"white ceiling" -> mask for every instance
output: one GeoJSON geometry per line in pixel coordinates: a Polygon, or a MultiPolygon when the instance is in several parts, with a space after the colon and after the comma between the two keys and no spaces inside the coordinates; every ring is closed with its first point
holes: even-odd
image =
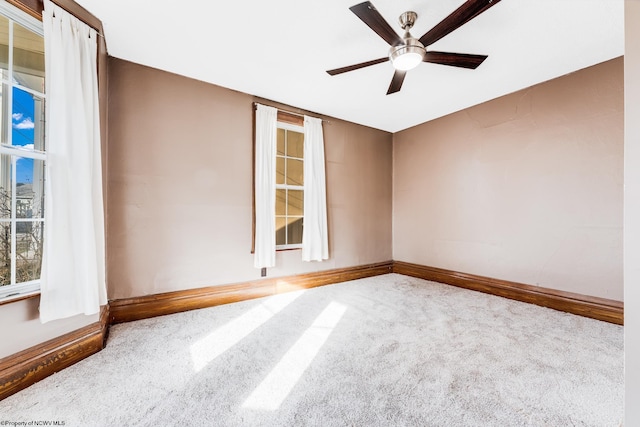
{"type": "MultiPolygon", "coordinates": [[[[348,9],[362,0],[247,0],[239,1],[181,0],[75,0],[102,20],[110,56],[119,58],[186,76],[293,106],[391,132],[395,132],[533,85],[619,56],[624,53],[624,0],[504,0],[431,46],[433,50],[490,55],[476,71],[425,63],[408,72],[401,92],[386,96],[393,70],[389,62],[332,77],[324,71],[382,57],[387,54],[388,45],[348,9]]],[[[411,34],[418,38],[462,4],[465,0],[371,0],[379,12],[401,34],[397,20],[402,11],[413,10],[419,15],[411,34]]]]}

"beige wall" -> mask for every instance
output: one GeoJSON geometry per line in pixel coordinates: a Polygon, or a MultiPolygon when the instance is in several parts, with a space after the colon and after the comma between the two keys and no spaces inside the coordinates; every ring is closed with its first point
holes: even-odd
{"type": "Polygon", "coordinates": [[[625,325],[625,409],[626,413],[625,426],[640,425],[640,367],[640,220],[640,26],[640,0],[626,0],[625,5],[625,116],[625,146],[624,243],[625,325]]]}
{"type": "MultiPolygon", "coordinates": [[[[394,259],[621,300],[622,60],[618,59],[396,134],[393,149],[394,183],[394,259]]],[[[252,96],[247,95],[111,58],[108,190],[108,253],[109,295],[112,299],[256,279],[260,273],[251,266],[251,204],[252,96]]],[[[323,264],[299,262],[299,251],[278,252],[277,267],[269,270],[270,277],[391,260],[391,135],[331,118],[325,129],[331,259],[323,264]]],[[[11,326],[0,331],[0,358],[97,321],[97,316],[79,316],[41,326],[37,316],[37,298],[0,306],[0,323],[11,326]]],[[[640,70],[640,62],[627,51],[627,115],[640,104],[636,83],[628,69],[640,70]]],[[[628,197],[627,211],[637,219],[640,207],[628,201],[640,198],[632,183],[639,182],[640,161],[628,158],[627,191],[635,191],[635,198],[628,197]]],[[[627,120],[627,154],[640,133],[637,121],[627,120]]],[[[637,267],[627,269],[626,303],[639,279],[637,267]]],[[[627,231],[627,248],[637,243],[627,231]]],[[[627,326],[634,315],[627,310],[627,326]]]]}
{"type": "MultiPolygon", "coordinates": [[[[98,321],[99,314],[89,316],[80,315],[65,319],[50,322],[44,325],[40,323],[38,310],[39,302],[39,297],[0,305],[0,324],[4,326],[0,330],[0,359],[7,356],[73,331],[98,321]]],[[[103,169],[106,170],[107,158],[107,152],[106,148],[108,139],[107,128],[107,106],[108,96],[107,61],[107,53],[104,38],[100,37],[98,50],[99,70],[101,137],[103,152],[103,169]]],[[[63,0],[56,2],[61,6],[73,11],[86,22],[90,22],[101,28],[101,24],[95,17],[88,15],[86,11],[80,11],[77,4],[70,0],[63,0]]],[[[103,187],[106,192],[106,179],[103,187]]]]}
{"type": "Polygon", "coordinates": [[[618,300],[623,300],[622,262],[623,61],[619,58],[394,134],[393,233],[393,255],[395,260],[404,261],[618,300]]]}
{"type": "MultiPolygon", "coordinates": [[[[108,246],[109,298],[114,299],[258,279],[261,272],[253,267],[252,244],[252,187],[253,97],[212,85],[116,59],[110,59],[108,207],[108,246]]],[[[327,176],[330,259],[322,263],[302,263],[299,250],[278,252],[276,267],[268,271],[268,276],[280,276],[391,260],[391,178],[392,138],[391,134],[330,118],[324,124],[327,176]]]]}
{"type": "Polygon", "coordinates": [[[39,297],[9,303],[0,306],[0,322],[3,326],[0,330],[0,358],[8,356],[51,339],[84,327],[99,320],[99,314],[88,316],[80,315],[43,324],[39,321],[39,297]]]}

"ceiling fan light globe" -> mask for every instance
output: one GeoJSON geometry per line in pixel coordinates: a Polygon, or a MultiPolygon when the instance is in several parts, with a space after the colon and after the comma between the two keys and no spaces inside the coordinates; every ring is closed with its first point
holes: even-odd
{"type": "Polygon", "coordinates": [[[422,62],[423,56],[417,53],[413,52],[408,52],[398,56],[392,60],[393,67],[397,70],[407,71],[412,69],[416,67],[422,62]]]}
{"type": "Polygon", "coordinates": [[[422,44],[417,40],[413,38],[406,38],[406,45],[395,46],[390,49],[389,58],[392,64],[395,69],[405,71],[410,70],[418,66],[423,60],[426,54],[426,50],[422,44]]]}

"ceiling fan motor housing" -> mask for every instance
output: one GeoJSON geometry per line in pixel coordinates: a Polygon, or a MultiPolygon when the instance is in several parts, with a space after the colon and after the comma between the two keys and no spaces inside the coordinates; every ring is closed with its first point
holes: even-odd
{"type": "Polygon", "coordinates": [[[417,12],[409,11],[402,14],[399,19],[402,29],[406,31],[403,38],[404,44],[391,47],[389,51],[389,57],[395,69],[405,71],[414,68],[422,62],[426,54],[426,50],[423,44],[417,39],[410,35],[410,31],[417,18],[417,12]]]}

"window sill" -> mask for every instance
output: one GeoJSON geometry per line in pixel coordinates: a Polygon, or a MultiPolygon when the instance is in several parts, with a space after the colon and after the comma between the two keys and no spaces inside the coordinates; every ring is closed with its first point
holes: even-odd
{"type": "Polygon", "coordinates": [[[7,285],[0,287],[0,305],[34,297],[40,295],[40,280],[32,280],[34,281],[24,282],[13,285],[7,285]]]}
{"type": "Polygon", "coordinates": [[[292,251],[296,250],[300,250],[302,249],[301,245],[300,247],[294,247],[276,248],[276,252],[292,251]]]}
{"type": "Polygon", "coordinates": [[[0,299],[0,306],[7,304],[13,303],[19,301],[35,298],[40,296],[40,292],[39,290],[31,292],[19,294],[10,296],[0,299]]]}

